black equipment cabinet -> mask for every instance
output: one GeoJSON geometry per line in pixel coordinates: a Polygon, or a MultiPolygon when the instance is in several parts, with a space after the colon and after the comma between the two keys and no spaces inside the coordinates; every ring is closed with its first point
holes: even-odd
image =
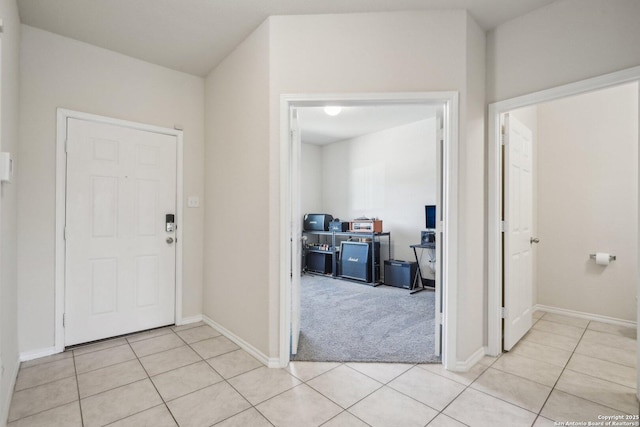
{"type": "Polygon", "coordinates": [[[378,282],[380,278],[380,242],[365,242],[341,241],[340,272],[340,277],[363,281],[368,283],[373,281],[378,282]]]}
{"type": "Polygon", "coordinates": [[[303,251],[305,271],[312,274],[330,274],[335,278],[341,277],[350,280],[355,280],[376,286],[380,284],[381,247],[380,240],[386,237],[388,246],[386,259],[390,258],[391,245],[389,232],[367,232],[313,231],[307,230],[302,232],[309,237],[314,236],[317,242],[307,246],[303,251]],[[367,257],[370,261],[365,263],[366,273],[362,273],[363,269],[359,266],[357,274],[349,274],[354,272],[348,268],[346,273],[339,270],[342,264],[341,260],[345,255],[341,253],[340,247],[347,243],[354,244],[346,246],[350,249],[367,247],[367,257]],[[331,270],[326,272],[327,261],[326,256],[331,257],[331,270]],[[366,242],[354,240],[354,238],[370,240],[366,242]],[[324,259],[320,260],[319,256],[315,254],[320,252],[324,259]],[[325,242],[322,246],[320,243],[322,238],[325,242]],[[343,241],[340,239],[352,239],[343,241]]]}
{"type": "Polygon", "coordinates": [[[306,271],[318,273],[323,274],[331,274],[333,269],[332,264],[332,254],[330,251],[314,250],[309,250],[306,254],[306,264],[305,262],[306,271]]]}
{"type": "Polygon", "coordinates": [[[384,283],[391,286],[411,289],[417,274],[418,262],[410,262],[399,260],[384,260],[384,283]]]}

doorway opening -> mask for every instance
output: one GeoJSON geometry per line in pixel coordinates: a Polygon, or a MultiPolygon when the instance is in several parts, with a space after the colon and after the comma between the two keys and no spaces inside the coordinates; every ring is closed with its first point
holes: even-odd
{"type": "MultiPolygon", "coordinates": [[[[445,368],[452,369],[455,365],[455,331],[454,326],[455,312],[455,274],[451,264],[457,249],[455,241],[457,210],[456,202],[457,148],[457,93],[440,93],[325,95],[282,95],[281,100],[281,189],[283,196],[281,206],[281,224],[284,231],[281,235],[281,304],[280,365],[286,367],[291,357],[292,349],[297,345],[300,323],[300,274],[302,270],[302,245],[303,212],[301,207],[300,174],[302,144],[299,135],[299,109],[332,106],[355,109],[365,107],[384,106],[430,105],[440,110],[439,122],[443,126],[438,137],[442,161],[437,165],[441,173],[441,190],[438,195],[438,218],[436,230],[437,250],[436,258],[440,267],[436,269],[436,283],[442,284],[435,289],[435,340],[442,336],[442,348],[436,349],[442,353],[442,362],[445,368]]],[[[388,248],[380,247],[379,254],[385,257],[392,258],[393,245],[387,242],[388,248]]],[[[376,282],[375,272],[363,281],[376,282]]],[[[334,250],[340,246],[332,241],[329,245],[334,250]]],[[[376,197],[369,192],[369,201],[376,197]]],[[[370,285],[357,284],[358,287],[370,285]]],[[[378,245],[368,244],[374,248],[378,245]]]]}
{"type": "Polygon", "coordinates": [[[596,328],[602,323],[623,327],[636,325],[638,305],[635,301],[626,307],[625,314],[610,311],[618,305],[604,297],[612,297],[613,286],[605,286],[611,275],[627,270],[627,292],[616,291],[619,297],[629,300],[629,294],[638,290],[637,267],[637,198],[638,86],[640,67],[492,104],[489,108],[489,315],[488,354],[495,355],[512,348],[543,315],[526,340],[554,330],[567,338],[564,342],[573,349],[581,346],[582,328],[587,330],[584,336],[598,334],[589,331],[592,322],[596,328]],[[539,172],[531,181],[531,194],[525,194],[509,184],[509,177],[518,177],[518,167],[509,158],[514,148],[510,146],[510,121],[533,130],[533,173],[539,172]],[[519,238],[530,250],[530,264],[541,268],[528,270],[510,258],[509,242],[519,238]],[[513,204],[521,205],[524,196],[531,199],[531,228],[522,227],[521,216],[509,216],[513,204]],[[616,250],[625,253],[625,261],[610,266],[596,265],[596,252],[615,254],[616,250]],[[605,117],[619,108],[628,119],[625,126],[616,125],[605,117]],[[626,242],[615,236],[621,234],[614,224],[618,212],[625,217],[626,242]],[[567,342],[573,332],[578,335],[572,343],[567,342]],[[621,195],[625,187],[631,191],[627,196],[621,195]],[[620,161],[609,162],[615,154],[620,161]],[[548,313],[533,313],[536,308],[548,313]],[[623,208],[626,198],[631,205],[623,208]],[[635,236],[630,244],[629,232],[635,236]]]}
{"type": "Polygon", "coordinates": [[[434,233],[435,225],[427,225],[427,206],[436,206],[438,152],[436,129],[442,106],[424,104],[396,105],[394,104],[341,107],[296,107],[298,129],[301,143],[300,208],[303,223],[300,292],[300,331],[298,343],[292,342],[293,361],[314,361],[439,363],[440,357],[435,348],[435,273],[436,269],[435,242],[421,243],[421,231],[434,233]]]}

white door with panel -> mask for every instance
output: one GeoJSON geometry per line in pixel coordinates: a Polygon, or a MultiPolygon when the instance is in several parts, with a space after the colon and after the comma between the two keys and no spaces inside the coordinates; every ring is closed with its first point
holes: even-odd
{"type": "Polygon", "coordinates": [[[504,320],[504,350],[510,350],[528,331],[532,325],[533,287],[532,282],[533,268],[532,245],[535,241],[532,235],[533,218],[533,178],[532,131],[511,115],[506,114],[504,118],[504,216],[505,220],[504,243],[504,304],[505,309],[504,320]]]}
{"type": "Polygon", "coordinates": [[[65,305],[65,346],[72,345],[171,324],[175,321],[176,252],[174,231],[167,231],[166,214],[176,214],[176,160],[177,138],[173,136],[111,124],[67,118],[66,226],[65,305]]]}

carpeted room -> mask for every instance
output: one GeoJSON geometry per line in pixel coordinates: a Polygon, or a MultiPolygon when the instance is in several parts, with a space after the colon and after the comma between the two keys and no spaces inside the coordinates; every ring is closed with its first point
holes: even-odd
{"type": "Polygon", "coordinates": [[[419,287],[422,275],[425,283],[433,284],[435,279],[435,249],[411,248],[421,242],[421,232],[426,229],[425,206],[436,203],[436,107],[432,105],[372,105],[343,107],[336,115],[331,115],[321,107],[304,107],[297,110],[301,144],[300,201],[301,214],[322,212],[344,225],[342,234],[302,232],[303,246],[300,286],[300,333],[297,351],[291,360],[302,361],[329,361],[439,363],[434,344],[435,293],[432,289],[415,293],[405,287],[385,285],[385,261],[399,260],[420,265],[420,276],[411,270],[411,286],[419,287]],[[340,271],[342,242],[366,242],[376,255],[372,271],[360,280],[340,271]],[[349,226],[355,218],[379,218],[380,234],[349,235],[349,226]],[[312,266],[311,252],[332,252],[320,261],[321,266],[312,266]]]}

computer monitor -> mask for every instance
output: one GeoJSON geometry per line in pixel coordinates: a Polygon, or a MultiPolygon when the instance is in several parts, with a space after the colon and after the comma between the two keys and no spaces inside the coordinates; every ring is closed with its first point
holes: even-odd
{"type": "Polygon", "coordinates": [[[426,205],[425,207],[426,229],[436,229],[436,206],[434,205],[426,205]]]}

